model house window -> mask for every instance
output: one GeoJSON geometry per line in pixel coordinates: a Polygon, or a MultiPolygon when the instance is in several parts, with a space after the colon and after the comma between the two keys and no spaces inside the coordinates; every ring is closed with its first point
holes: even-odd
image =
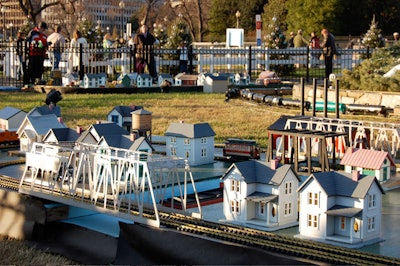
{"type": "Polygon", "coordinates": [[[189,155],[190,155],[189,151],[186,151],[185,153],[186,159],[189,159],[189,155]]]}
{"type": "Polygon", "coordinates": [[[207,138],[203,137],[202,139],[201,137],[201,142],[202,144],[206,144],[207,142],[207,138]]]}
{"type": "Polygon", "coordinates": [[[171,149],[171,154],[172,156],[176,156],[176,147],[171,147],[170,151],[171,149]]]}
{"type": "Polygon", "coordinates": [[[376,206],[376,195],[374,194],[370,195],[368,195],[368,207],[371,208],[375,208],[376,206]]]}
{"type": "Polygon", "coordinates": [[[308,204],[311,205],[318,205],[319,203],[319,195],[320,194],[316,193],[309,192],[308,195],[308,204]]]}
{"type": "Polygon", "coordinates": [[[345,230],[346,228],[346,217],[343,217],[343,215],[340,219],[340,228],[341,230],[345,230]]]}
{"type": "Polygon", "coordinates": [[[288,195],[292,194],[292,182],[286,182],[285,185],[285,194],[288,195]]]}
{"type": "Polygon", "coordinates": [[[176,143],[176,137],[171,137],[171,140],[170,138],[171,143],[176,143]]]}
{"type": "Polygon", "coordinates": [[[231,191],[234,191],[239,192],[240,190],[240,182],[237,180],[231,180],[231,191]]]}
{"type": "Polygon", "coordinates": [[[235,213],[239,213],[240,210],[239,205],[239,201],[235,200],[232,200],[231,203],[231,211],[235,213]]]}
{"type": "Polygon", "coordinates": [[[285,217],[287,215],[291,215],[292,211],[291,206],[292,208],[292,204],[290,203],[285,203],[284,208],[284,213],[285,217]]]}
{"type": "Polygon", "coordinates": [[[308,227],[311,227],[318,228],[318,217],[315,215],[310,215],[310,213],[307,217],[308,221],[307,222],[308,227]]]}
{"type": "Polygon", "coordinates": [[[375,216],[371,217],[368,217],[368,231],[372,231],[375,230],[375,216]]]}
{"type": "Polygon", "coordinates": [[[111,121],[118,124],[119,122],[119,116],[117,115],[112,115],[111,117],[111,121]]]}
{"type": "Polygon", "coordinates": [[[184,144],[186,145],[190,145],[190,139],[186,138],[185,140],[184,138],[184,144]]]}
{"type": "Polygon", "coordinates": [[[201,151],[201,157],[207,157],[207,149],[206,148],[202,148],[201,151]]]}

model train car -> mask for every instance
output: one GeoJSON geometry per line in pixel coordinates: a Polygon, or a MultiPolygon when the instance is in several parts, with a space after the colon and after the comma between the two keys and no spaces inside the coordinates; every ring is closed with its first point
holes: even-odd
{"type": "Polygon", "coordinates": [[[240,139],[230,138],[225,142],[225,145],[223,149],[223,156],[230,157],[236,159],[260,159],[261,148],[260,147],[254,140],[240,139]]]}
{"type": "Polygon", "coordinates": [[[19,144],[19,139],[17,134],[16,131],[0,130],[0,145],[14,145],[19,144]]]}

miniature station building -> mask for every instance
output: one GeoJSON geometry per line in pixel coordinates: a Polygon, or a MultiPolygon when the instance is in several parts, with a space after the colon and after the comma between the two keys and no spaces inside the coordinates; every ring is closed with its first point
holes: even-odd
{"type": "Polygon", "coordinates": [[[279,167],[278,160],[272,160],[270,165],[264,162],[256,160],[250,160],[232,164],[222,177],[224,183],[223,202],[223,210],[225,218],[228,222],[242,224],[254,225],[270,231],[298,225],[298,197],[297,190],[299,186],[300,179],[289,164],[284,165],[279,167]]]}

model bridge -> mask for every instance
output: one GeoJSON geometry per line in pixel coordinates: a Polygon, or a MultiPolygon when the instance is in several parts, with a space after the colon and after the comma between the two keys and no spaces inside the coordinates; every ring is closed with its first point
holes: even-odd
{"type": "Polygon", "coordinates": [[[171,197],[171,208],[174,208],[174,202],[179,201],[183,212],[186,213],[187,195],[190,184],[195,195],[199,213],[194,214],[201,217],[201,209],[192,174],[188,162],[181,158],[164,156],[113,148],[81,144],[73,149],[60,146],[38,143],[34,143],[32,150],[26,153],[26,160],[25,169],[20,181],[19,192],[65,204],[105,213],[144,224],[159,227],[160,223],[159,214],[159,209],[169,208],[162,205],[167,196],[171,197]]]}

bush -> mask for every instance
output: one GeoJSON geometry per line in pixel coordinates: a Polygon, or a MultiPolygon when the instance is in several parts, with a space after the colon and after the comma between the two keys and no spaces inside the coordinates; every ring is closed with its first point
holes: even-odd
{"type": "Polygon", "coordinates": [[[344,89],[358,90],[381,91],[400,92],[400,71],[391,77],[384,77],[383,75],[397,65],[400,64],[400,45],[394,45],[394,46],[383,48],[378,48],[374,50],[370,59],[365,60],[359,65],[352,70],[344,70],[342,79],[341,80],[341,87],[344,89]]]}

